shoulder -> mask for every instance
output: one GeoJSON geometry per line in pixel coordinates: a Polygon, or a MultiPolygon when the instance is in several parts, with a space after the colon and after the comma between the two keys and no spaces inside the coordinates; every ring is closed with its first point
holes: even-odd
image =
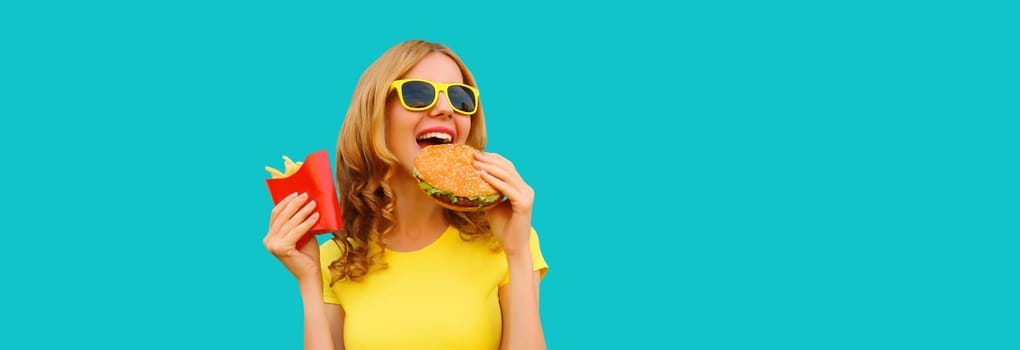
{"type": "Polygon", "coordinates": [[[532,226],[530,233],[529,241],[531,246],[533,250],[539,247],[539,236],[537,230],[533,227],[532,226]]]}
{"type": "Polygon", "coordinates": [[[319,244],[320,261],[327,265],[333,261],[340,257],[340,248],[337,242],[334,241],[334,238],[329,238],[319,244]]]}

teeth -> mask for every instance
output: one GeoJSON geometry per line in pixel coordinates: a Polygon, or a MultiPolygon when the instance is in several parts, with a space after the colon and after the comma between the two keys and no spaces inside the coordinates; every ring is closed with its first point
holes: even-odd
{"type": "Polygon", "coordinates": [[[445,142],[452,142],[452,135],[446,133],[438,132],[430,132],[425,134],[424,134],[417,137],[417,140],[423,140],[431,138],[441,139],[445,142]]]}

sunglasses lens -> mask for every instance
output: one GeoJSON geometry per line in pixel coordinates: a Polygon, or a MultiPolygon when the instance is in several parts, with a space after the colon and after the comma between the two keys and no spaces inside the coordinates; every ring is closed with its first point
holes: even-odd
{"type": "Polygon", "coordinates": [[[432,85],[423,82],[415,81],[411,81],[404,83],[401,87],[401,94],[403,99],[403,103],[408,107],[413,108],[422,108],[430,105],[435,98],[436,92],[432,85]]]}
{"type": "Polygon", "coordinates": [[[476,104],[475,97],[472,91],[465,87],[453,85],[448,88],[447,91],[452,107],[464,113],[470,113],[474,111],[476,104]]]}

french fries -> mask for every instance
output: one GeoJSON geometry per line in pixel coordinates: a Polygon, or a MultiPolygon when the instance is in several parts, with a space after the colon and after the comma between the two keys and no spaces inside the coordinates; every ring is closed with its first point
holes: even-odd
{"type": "Polygon", "coordinates": [[[303,161],[293,162],[288,156],[284,155],[282,157],[284,161],[285,168],[284,172],[280,172],[280,171],[270,166],[266,166],[265,170],[270,173],[271,177],[274,179],[281,178],[285,178],[290,176],[297,172],[303,164],[303,161]]]}

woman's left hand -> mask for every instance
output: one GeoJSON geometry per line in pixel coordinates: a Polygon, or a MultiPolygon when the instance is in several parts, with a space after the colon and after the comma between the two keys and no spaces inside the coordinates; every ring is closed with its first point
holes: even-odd
{"type": "Polygon", "coordinates": [[[483,179],[507,197],[507,201],[486,211],[494,232],[503,244],[504,251],[509,255],[529,251],[529,241],[531,226],[531,216],[535,193],[533,189],[526,183],[509,160],[496,153],[477,152],[474,164],[483,179]]]}

